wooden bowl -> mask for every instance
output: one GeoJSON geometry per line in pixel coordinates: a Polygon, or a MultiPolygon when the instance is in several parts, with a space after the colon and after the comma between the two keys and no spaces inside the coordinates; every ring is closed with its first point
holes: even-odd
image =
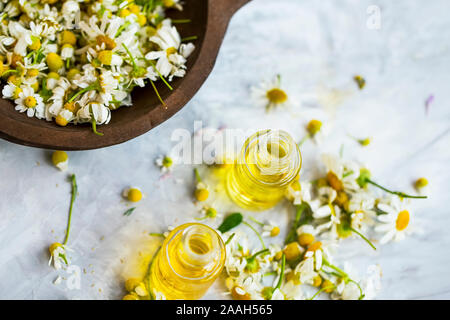
{"type": "Polygon", "coordinates": [[[105,135],[99,136],[93,134],[90,124],[78,125],[70,125],[66,127],[59,127],[53,122],[49,122],[35,118],[28,118],[25,113],[20,113],[14,109],[14,104],[11,100],[0,99],[0,137],[15,143],[28,146],[51,149],[68,150],[85,150],[105,147],[121,143],[136,137],[148,131],[172,116],[184,106],[196,93],[208,76],[213,67],[229,21],[235,11],[251,0],[185,0],[184,10],[180,12],[175,10],[168,12],[169,16],[174,19],[191,19],[190,23],[178,24],[177,27],[182,37],[195,36],[199,37],[194,42],[196,49],[188,59],[186,77],[174,80],[171,84],[174,90],[170,91],[160,80],[156,86],[168,108],[162,106],[150,85],[143,88],[135,89],[132,94],[133,106],[121,108],[113,112],[111,123],[97,127],[105,135]]]}

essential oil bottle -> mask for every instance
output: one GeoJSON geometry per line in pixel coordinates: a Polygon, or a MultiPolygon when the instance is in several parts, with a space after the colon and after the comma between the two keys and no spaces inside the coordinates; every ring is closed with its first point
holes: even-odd
{"type": "Polygon", "coordinates": [[[150,292],[154,297],[161,293],[167,300],[174,300],[178,299],[189,300],[194,300],[202,297],[220,274],[224,266],[226,254],[225,245],[221,238],[216,231],[205,225],[197,223],[190,223],[179,226],[170,233],[163,243],[161,248],[152,263],[148,279],[148,286],[150,292]]]}
{"type": "Polygon", "coordinates": [[[300,151],[298,146],[287,132],[280,130],[264,130],[255,133],[247,139],[235,164],[228,174],[227,179],[227,190],[230,197],[234,202],[243,208],[252,211],[266,210],[276,205],[284,196],[286,189],[293,180],[298,177],[302,163],[300,151]]]}

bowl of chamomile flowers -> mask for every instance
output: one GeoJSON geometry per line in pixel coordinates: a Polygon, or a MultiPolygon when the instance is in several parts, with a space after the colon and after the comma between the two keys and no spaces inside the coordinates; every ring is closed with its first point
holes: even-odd
{"type": "Polygon", "coordinates": [[[211,72],[229,21],[234,12],[250,0],[118,0],[88,1],[63,0],[29,1],[14,0],[0,2],[0,75],[1,79],[0,120],[0,137],[18,144],[49,149],[76,150],[96,149],[121,143],[145,133],[172,116],[184,106],[195,94],[211,72]]]}

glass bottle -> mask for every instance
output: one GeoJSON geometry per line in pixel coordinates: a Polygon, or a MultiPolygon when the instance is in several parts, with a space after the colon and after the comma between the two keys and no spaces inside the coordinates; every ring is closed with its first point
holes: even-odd
{"type": "Polygon", "coordinates": [[[178,299],[191,300],[198,299],[202,297],[220,274],[224,266],[226,253],[225,244],[215,230],[205,225],[198,223],[188,223],[180,226],[173,230],[165,240],[151,265],[148,280],[148,286],[153,297],[157,296],[162,293],[167,300],[174,300],[178,299]]]}
{"type": "Polygon", "coordinates": [[[227,179],[227,190],[230,197],[234,202],[243,208],[248,210],[255,211],[266,210],[276,205],[283,197],[288,186],[294,179],[298,177],[302,163],[300,151],[298,146],[287,132],[280,130],[264,130],[255,133],[247,139],[235,164],[228,174],[227,179]]]}

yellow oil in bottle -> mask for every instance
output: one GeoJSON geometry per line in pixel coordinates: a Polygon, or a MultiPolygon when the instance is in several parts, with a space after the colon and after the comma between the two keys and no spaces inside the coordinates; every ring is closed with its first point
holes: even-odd
{"type": "Polygon", "coordinates": [[[288,186],[299,174],[301,167],[301,155],[298,146],[287,132],[280,130],[264,130],[256,133],[247,139],[233,168],[229,171],[226,182],[228,194],[233,201],[246,210],[257,211],[268,209],[276,205],[283,197],[288,186]]]}
{"type": "Polygon", "coordinates": [[[225,246],[220,236],[211,228],[205,225],[197,223],[188,223],[180,226],[173,230],[165,240],[160,250],[151,264],[148,279],[148,286],[152,295],[157,296],[161,293],[166,299],[171,300],[179,299],[190,300],[198,299],[202,297],[220,274],[224,266],[226,253],[225,246]]]}

